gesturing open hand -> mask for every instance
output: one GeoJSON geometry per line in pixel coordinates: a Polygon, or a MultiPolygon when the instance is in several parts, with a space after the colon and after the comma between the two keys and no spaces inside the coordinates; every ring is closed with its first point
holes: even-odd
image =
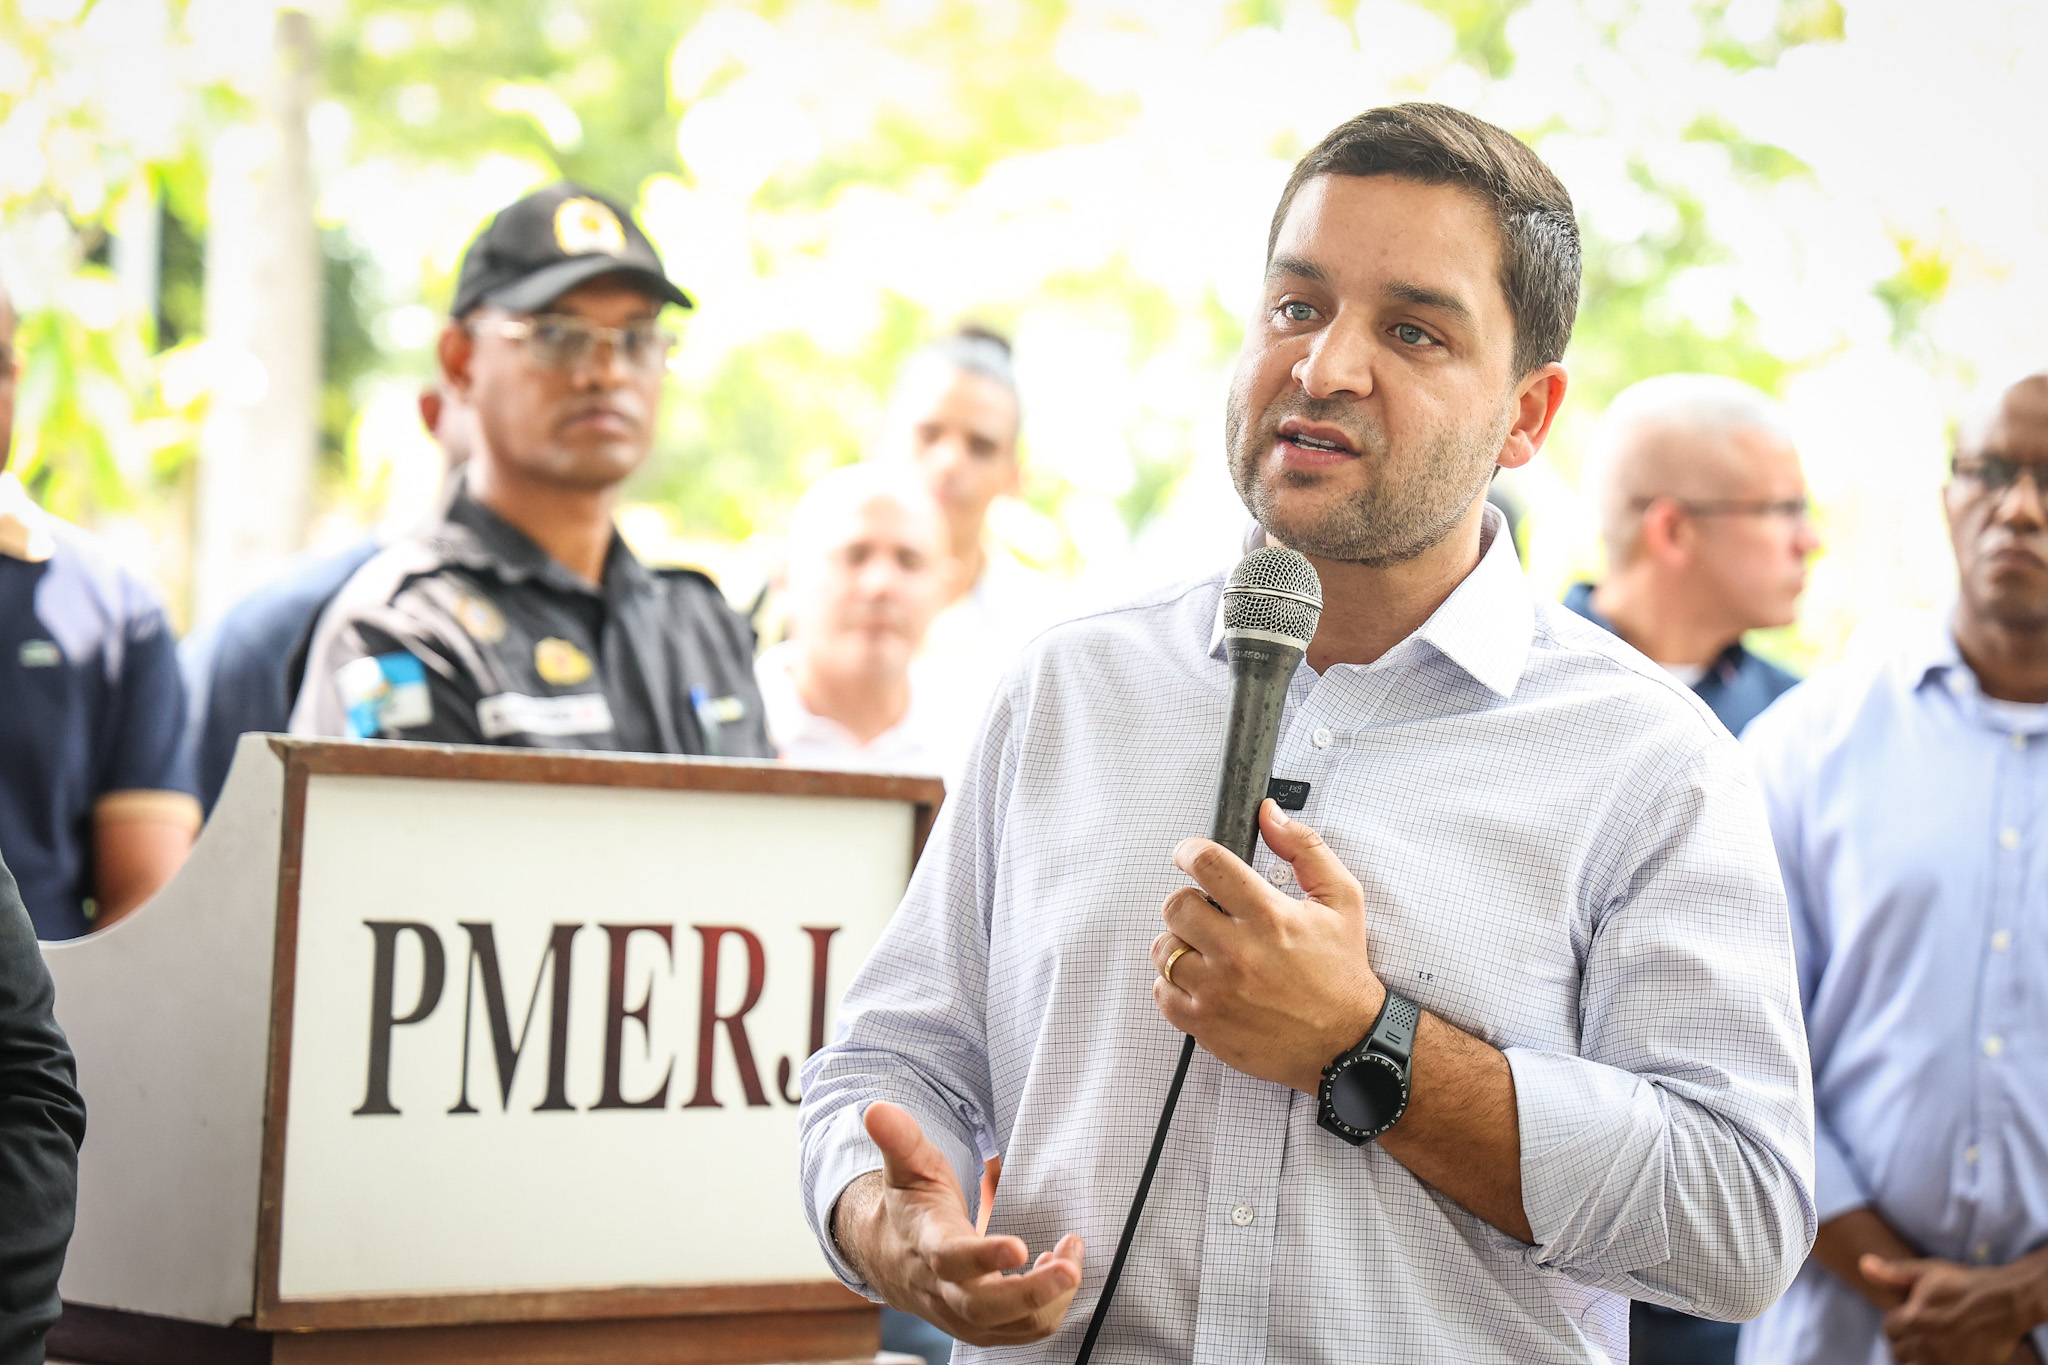
{"type": "Polygon", "coordinates": [[[1030,1343],[1057,1330],[1081,1282],[1083,1243],[1079,1235],[1068,1235],[1021,1274],[1005,1274],[1025,1266],[1030,1256],[1024,1241],[1012,1236],[982,1236],[971,1221],[959,1184],[943,1153],[924,1136],[914,1118],[902,1108],[881,1101],[867,1108],[863,1125],[881,1150],[886,1169],[864,1175],[847,1187],[835,1209],[833,1235],[867,1282],[893,1306],[922,1317],[958,1339],[982,1346],[1030,1343]]]}

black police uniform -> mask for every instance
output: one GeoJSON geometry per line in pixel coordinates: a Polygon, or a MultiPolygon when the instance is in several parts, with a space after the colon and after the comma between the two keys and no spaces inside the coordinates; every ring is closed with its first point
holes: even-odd
{"type": "Polygon", "coordinates": [[[317,625],[291,727],[295,734],[757,758],[773,757],[753,672],[754,633],[708,578],[691,570],[647,568],[614,533],[600,586],[584,583],[457,483],[439,526],[393,543],[360,568],[336,597],[317,625]]]}

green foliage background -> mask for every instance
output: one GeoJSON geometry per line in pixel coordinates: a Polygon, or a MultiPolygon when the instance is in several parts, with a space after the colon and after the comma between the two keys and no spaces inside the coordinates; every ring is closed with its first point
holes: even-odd
{"type": "MultiPolygon", "coordinates": [[[[743,208],[762,277],[830,258],[833,217],[863,198],[955,206],[1019,165],[1124,138],[1143,123],[1143,97],[1083,71],[1076,44],[1128,40],[1204,82],[1199,50],[1262,52],[1255,40],[1341,19],[1340,40],[1364,55],[1391,0],[1267,0],[1170,6],[1083,0],[668,0],[324,0],[316,9],[330,128],[320,172],[332,180],[380,165],[405,185],[492,174],[501,185],[571,177],[642,204],[703,190],[706,172],[679,151],[679,125],[750,75],[739,57],[679,88],[678,49],[701,24],[762,21],[777,34],[851,33],[847,62],[876,61],[875,83],[916,75],[921,102],[875,98],[750,188],[743,208]]],[[[50,159],[44,175],[0,187],[7,224],[62,222],[71,235],[56,282],[28,307],[23,339],[30,358],[16,465],[56,510],[85,520],[141,516],[168,546],[187,536],[185,494],[205,393],[175,382],[177,356],[202,342],[207,143],[248,111],[257,68],[208,61],[200,7],[185,0],[37,0],[0,8],[0,132],[31,122],[50,159]],[[162,24],[176,76],[159,117],[118,126],[77,78],[112,40],[95,31],[144,13],[162,24]],[[108,282],[105,245],[121,197],[141,185],[163,207],[162,298],[150,315],[89,316],[76,306],[79,288],[108,282]],[[68,136],[93,148],[88,169],[59,155],[68,136]]],[[[816,317],[788,316],[698,351],[714,363],[679,366],[654,461],[633,488],[684,542],[740,542],[773,529],[803,484],[826,467],[860,457],[902,357],[964,311],[1003,327],[1051,306],[1115,321],[1132,375],[1165,366],[1220,376],[1239,342],[1241,322],[1216,287],[1166,281],[1144,260],[1110,249],[1085,265],[994,288],[961,310],[886,287],[856,343],[823,338],[816,317]]],[[[1575,393],[1551,450],[1556,476],[1570,486],[1587,423],[1617,390],[1671,368],[1730,372],[1775,392],[1827,354],[1774,350],[1756,310],[1740,296],[1715,328],[1675,302],[1686,277],[1738,263],[1694,174],[1673,171],[1668,149],[1706,150],[1720,180],[1764,197],[1817,176],[1795,151],[1744,135],[1728,104],[1728,80],[1845,40],[1839,0],[1761,0],[1686,0],[1543,0],[1586,33],[1587,59],[1630,59],[1643,31],[1680,16],[1684,67],[1713,95],[1663,144],[1628,152],[1626,181],[1659,210],[1619,237],[1587,215],[1587,281],[1570,363],[1575,393]]],[[[364,219],[326,209],[322,498],[343,519],[372,519],[389,480],[366,445],[363,409],[376,393],[430,377],[427,318],[444,306],[459,241],[394,256],[364,219]]],[[[1071,570],[1085,555],[1070,526],[1091,497],[1134,545],[1172,508],[1211,440],[1216,414],[1188,404],[1135,406],[1122,436],[1129,476],[1105,492],[1028,453],[1028,500],[1047,529],[1035,557],[1071,570]]],[[[1415,0],[1409,8],[1449,36],[1359,99],[1477,96],[1518,78],[1527,0],[1415,0]]],[[[1899,351],[1939,366],[1923,324],[1951,286],[1952,249],[1900,233],[1897,272],[1873,285],[1899,351]]],[[[1542,148],[1597,136],[1626,143],[1627,110],[1598,115],[1542,114],[1513,129],[1542,148]]],[[[1264,152],[1278,175],[1325,124],[1278,133],[1264,152]]],[[[1241,78],[1285,105],[1289,75],[1252,64],[1241,78]]],[[[268,23],[263,0],[243,0],[250,24],[268,23]]],[[[671,260],[686,286],[699,265],[671,260]]]]}

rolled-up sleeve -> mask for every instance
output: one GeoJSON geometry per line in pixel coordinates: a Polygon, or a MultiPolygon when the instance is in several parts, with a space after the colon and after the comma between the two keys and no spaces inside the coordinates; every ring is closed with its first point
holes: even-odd
{"type": "Polygon", "coordinates": [[[806,1062],[800,1119],[802,1196],[813,1230],[839,1278],[857,1291],[873,1295],[839,1251],[831,1232],[833,1211],[847,1184],[884,1164],[861,1121],[868,1105],[885,1100],[907,1110],[951,1164],[971,1211],[977,1203],[984,1157],[992,1153],[990,1081],[986,1047],[985,1010],[994,859],[1012,761],[1007,745],[1009,706],[999,699],[955,789],[951,790],[900,907],[840,1005],[834,1040],[806,1062]]]}
{"type": "Polygon", "coordinates": [[[1814,1143],[1810,1074],[1785,903],[1761,805],[1739,749],[1719,735],[1682,761],[1628,820],[1600,876],[1583,976],[1580,1047],[1577,1054],[1509,1047],[1519,1116],[1524,1207],[1536,1239],[1531,1261],[1577,1281],[1719,1320],[1747,1320],[1776,1300],[1799,1270],[1815,1234],[1814,1143]]]}

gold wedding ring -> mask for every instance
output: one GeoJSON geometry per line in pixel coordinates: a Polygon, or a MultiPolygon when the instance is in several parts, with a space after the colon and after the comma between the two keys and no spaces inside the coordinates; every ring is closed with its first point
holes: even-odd
{"type": "Polygon", "coordinates": [[[1188,947],[1184,945],[1177,948],[1169,955],[1161,974],[1168,984],[1172,984],[1172,970],[1179,957],[1189,951],[1188,947]]]}

